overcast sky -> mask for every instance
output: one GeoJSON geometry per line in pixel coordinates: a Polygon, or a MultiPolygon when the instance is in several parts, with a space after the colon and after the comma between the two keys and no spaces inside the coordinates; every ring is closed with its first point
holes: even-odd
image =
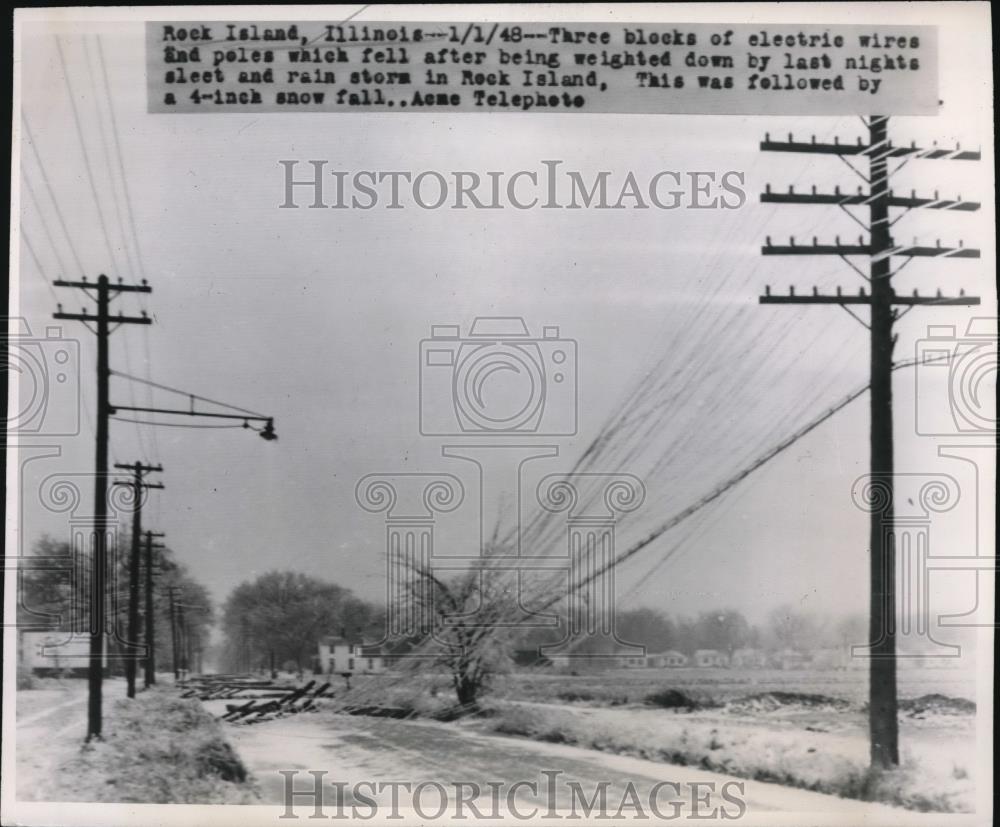
{"type": "MultiPolygon", "coordinates": [[[[767,183],[851,187],[860,182],[835,158],[766,157],[757,146],[765,131],[855,139],[860,119],[580,115],[147,115],[142,23],[24,26],[20,53],[23,108],[86,275],[138,276],[134,248],[124,254],[110,181],[124,204],[93,34],[101,36],[141,254],[153,295],[119,301],[130,312],[145,306],[156,322],[146,330],[125,326],[113,334],[112,369],[145,376],[164,384],[274,416],[280,440],[269,444],[248,431],[159,428],[112,422],[112,460],[163,462],[165,491],[154,493],[145,517],[220,602],[237,583],[274,568],[291,568],[334,580],[373,600],[384,595],[384,518],[360,510],[353,494],[358,479],[374,472],[446,472],[461,477],[469,497],[460,512],[439,518],[441,552],[475,543],[476,479],[469,464],[441,456],[442,440],[418,432],[419,344],[435,323],[468,326],[476,316],[523,316],[534,334],[550,324],[578,343],[579,436],[537,441],[558,446],[559,457],[536,462],[538,476],[568,468],[646,369],[663,361],[657,373],[690,369],[703,379],[665,407],[667,415],[636,457],[617,468],[644,477],[648,501],[620,526],[619,549],[724,480],[757,452],[867,380],[867,331],[838,308],[758,307],[764,285],[857,289],[861,279],[839,260],[763,258],[758,250],[764,238],[857,237],[852,220],[836,209],[762,206],[756,196],[767,183]],[[282,160],[324,159],[340,170],[539,171],[547,158],[591,176],[598,170],[649,177],[659,170],[742,171],[750,201],[740,210],[337,210],[282,210],[282,160]],[[55,41],[60,38],[100,201],[96,208],[55,41]],[[114,249],[109,257],[100,220],[102,214],[114,249]],[[647,476],[668,449],[669,461],[647,476]]],[[[681,613],[730,605],[757,619],[783,602],[822,612],[863,610],[867,601],[867,516],[851,504],[852,483],[867,467],[867,398],[861,398],[732,491],[699,522],[667,535],[618,571],[622,605],[650,605],[681,613]],[[695,528],[700,529],[662,566],[664,554],[695,528]]],[[[992,131],[987,91],[990,51],[987,30],[944,4],[935,12],[898,6],[877,13],[895,22],[940,23],[941,115],[892,119],[892,137],[984,148],[982,163],[912,162],[896,187],[983,201],[979,214],[906,217],[895,233],[983,248],[979,262],[912,263],[898,279],[898,291],[964,288],[993,304],[992,131]]],[[[21,223],[48,277],[79,277],[35,156],[21,144],[21,223]],[[22,190],[25,179],[44,202],[40,211],[22,190]]],[[[93,468],[93,435],[85,413],[78,438],[35,441],[59,446],[61,455],[24,466],[23,541],[67,536],[67,519],[38,506],[38,484],[52,473],[86,473],[93,468]]],[[[968,491],[974,479],[969,464],[936,458],[936,441],[914,435],[914,372],[901,370],[895,379],[899,471],[953,474],[968,491]]],[[[20,312],[38,338],[52,322],[53,296],[23,244],[19,247],[20,312]]],[[[965,325],[966,311],[918,308],[899,325],[898,359],[910,356],[929,323],[965,325]]],[[[80,338],[83,402],[93,422],[95,340],[71,321],[62,335],[80,338]]],[[[971,550],[969,510],[935,521],[942,548],[971,550]]],[[[111,400],[126,404],[186,402],[113,378],[111,400]]],[[[975,593],[968,575],[936,581],[952,610],[972,608],[975,593]]],[[[703,9],[656,12],[693,21],[711,13],[703,9]]],[[[67,310],[79,309],[83,295],[59,289],[67,310]]],[[[930,379],[920,393],[945,394],[945,384],[930,379]]],[[[358,19],[389,19],[370,10],[358,19]]]]}

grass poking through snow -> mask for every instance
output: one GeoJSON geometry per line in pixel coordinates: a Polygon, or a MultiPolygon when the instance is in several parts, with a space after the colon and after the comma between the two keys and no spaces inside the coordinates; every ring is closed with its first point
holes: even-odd
{"type": "Polygon", "coordinates": [[[244,766],[226,739],[219,724],[196,700],[181,699],[171,687],[154,687],[138,694],[135,699],[117,698],[105,701],[104,740],[83,745],[78,755],[60,767],[54,782],[60,800],[99,802],[120,802],[230,804],[255,803],[257,798],[244,766]]]}

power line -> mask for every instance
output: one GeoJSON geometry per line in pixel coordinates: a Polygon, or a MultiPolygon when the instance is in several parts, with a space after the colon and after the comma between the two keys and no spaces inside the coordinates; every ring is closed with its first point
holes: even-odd
{"type": "Polygon", "coordinates": [[[83,156],[84,164],[91,190],[94,200],[99,222],[107,249],[111,268],[116,277],[118,272],[112,245],[98,194],[95,178],[83,133],[80,116],[67,65],[60,37],[55,34],[55,40],[60,63],[73,114],[73,120],[83,156]]]}
{"type": "Polygon", "coordinates": [[[244,426],[239,424],[229,425],[197,425],[186,423],[171,423],[159,421],[125,418],[113,415],[109,418],[119,421],[144,425],[152,425],[164,427],[189,428],[192,429],[221,429],[244,428],[244,426]]]}
{"type": "Polygon", "coordinates": [[[22,123],[30,146],[35,157],[45,186],[53,205],[61,227],[66,238],[78,270],[82,274],[85,270],[68,228],[64,215],[55,194],[39,149],[32,132],[26,113],[22,110],[21,115],[22,123]]]}
{"type": "Polygon", "coordinates": [[[53,298],[59,300],[54,288],[52,282],[49,278],[31,242],[28,234],[22,225],[21,230],[21,238],[29,254],[35,265],[36,269],[44,282],[53,298]]]}
{"type": "Polygon", "coordinates": [[[50,247],[57,261],[57,267],[64,273],[67,271],[56,243],[55,239],[45,215],[42,205],[31,184],[26,168],[22,168],[22,182],[28,195],[38,214],[43,231],[50,247]]]}
{"type": "Polygon", "coordinates": [[[113,371],[113,375],[133,381],[148,385],[157,389],[183,396],[189,399],[203,402],[215,405],[255,417],[260,418],[266,418],[265,415],[233,405],[204,397],[176,388],[117,371],[113,371]]]}
{"type": "MultiPolygon", "coordinates": [[[[146,278],[146,273],[133,205],[125,167],[117,118],[103,47],[102,35],[95,35],[98,56],[104,88],[107,99],[115,153],[121,178],[126,210],[131,231],[138,273],[141,278],[146,278]]],[[[145,359],[145,372],[147,380],[151,378],[150,373],[152,360],[151,349],[151,334],[149,328],[143,328],[140,334],[143,344],[145,359]]],[[[159,456],[159,449],[157,433],[154,429],[151,433],[154,451],[159,456]]],[[[147,402],[152,406],[152,390],[147,392],[147,402]]]]}

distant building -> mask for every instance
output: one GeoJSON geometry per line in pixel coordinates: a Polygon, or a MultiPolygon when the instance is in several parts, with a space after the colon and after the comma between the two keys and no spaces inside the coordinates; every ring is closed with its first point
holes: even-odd
{"type": "Polygon", "coordinates": [[[646,666],[653,668],[680,667],[687,665],[689,658],[679,651],[669,650],[659,653],[651,654],[646,657],[646,666]]]}
{"type": "MultiPolygon", "coordinates": [[[[31,632],[21,631],[18,636],[18,654],[19,664],[39,677],[65,675],[88,675],[90,660],[90,636],[68,632],[31,632]]],[[[108,675],[108,657],[110,640],[106,637],[103,652],[103,673],[108,675]]]]}
{"type": "Polygon", "coordinates": [[[741,648],[734,651],[730,660],[730,666],[737,668],[764,668],[767,664],[767,656],[762,650],[754,648],[741,648]]]}
{"type": "Polygon", "coordinates": [[[714,649],[699,649],[694,654],[695,665],[699,667],[725,667],[729,665],[729,659],[725,653],[714,649]]]}
{"type": "Polygon", "coordinates": [[[791,670],[808,668],[812,665],[808,656],[800,652],[789,649],[785,649],[776,654],[774,660],[774,665],[783,670],[791,670]]]}
{"type": "Polygon", "coordinates": [[[351,642],[340,636],[331,636],[321,639],[319,644],[318,659],[318,667],[321,674],[370,674],[385,672],[385,656],[380,647],[351,642]]]}

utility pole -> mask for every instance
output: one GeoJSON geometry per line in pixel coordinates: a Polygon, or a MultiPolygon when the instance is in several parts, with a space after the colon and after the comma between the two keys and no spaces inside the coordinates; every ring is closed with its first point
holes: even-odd
{"type": "Polygon", "coordinates": [[[175,682],[179,680],[180,676],[178,637],[176,610],[175,606],[176,602],[174,594],[178,587],[169,585],[168,590],[170,613],[173,667],[175,682]]]}
{"type": "MultiPolygon", "coordinates": [[[[128,640],[127,647],[136,647],[140,638],[139,627],[139,605],[140,549],[142,530],[141,516],[142,510],[142,489],[163,489],[162,483],[144,483],[144,475],[151,472],[162,472],[162,465],[152,466],[137,461],[132,464],[115,463],[116,469],[133,471],[133,479],[129,482],[116,482],[115,485],[127,485],[132,487],[133,495],[133,519],[129,568],[128,640]]],[[[135,698],[137,663],[134,652],[128,652],[126,658],[127,698],[135,698]]]]}
{"type": "Polygon", "coordinates": [[[64,313],[58,304],[54,319],[95,323],[97,342],[97,393],[94,504],[94,530],[90,606],[90,636],[88,682],[88,715],[87,740],[102,737],[102,691],[105,636],[107,632],[106,603],[107,553],[108,437],[110,409],[109,400],[109,338],[112,324],[151,324],[151,319],[144,313],[139,317],[110,314],[110,301],[124,292],[149,293],[153,292],[144,279],[140,285],[112,284],[106,275],[101,274],[96,285],[83,279],[79,282],[56,280],[54,286],[81,289],[96,300],[97,312],[91,315],[84,309],[79,314],[64,313]],[[96,296],[90,293],[96,289],[96,296]]]}
{"type": "Polygon", "coordinates": [[[770,187],[760,196],[763,203],[838,205],[870,233],[867,245],[860,238],[857,245],[829,244],[796,245],[793,238],[788,245],[772,245],[769,236],[761,252],[765,255],[838,255],[870,283],[870,295],[862,287],[858,295],[820,295],[815,287],[811,296],[797,296],[791,287],[787,296],[772,295],[768,286],[760,304],[837,304],[870,330],[870,468],[872,481],[885,498],[886,508],[872,509],[869,538],[871,586],[869,628],[870,685],[869,698],[870,761],[873,767],[891,767],[899,764],[896,669],[895,544],[892,507],[894,467],[892,401],[894,322],[916,305],[979,305],[979,297],[945,296],[896,295],[891,278],[915,257],[980,258],[979,250],[960,247],[897,246],[891,236],[890,209],[941,209],[967,211],[979,210],[980,204],[960,199],[918,198],[913,191],[908,198],[896,196],[890,188],[889,161],[917,159],[980,160],[981,153],[961,150],[896,146],[888,139],[888,117],[872,115],[867,122],[868,143],[847,144],[795,141],[790,134],[787,142],[772,142],[768,134],[760,146],[761,150],[838,156],[868,183],[869,191],[846,196],[837,187],[833,194],[803,193],[772,193],[770,187]],[[869,305],[870,313],[868,324],[850,310],[849,305],[869,305]],[[869,258],[869,271],[867,275],[847,258],[852,255],[869,258]],[[868,175],[854,168],[848,159],[857,156],[868,159],[868,175]],[[850,212],[848,206],[868,207],[868,226],[850,212]],[[891,270],[893,256],[907,259],[896,271],[891,270]]]}
{"type": "Polygon", "coordinates": [[[144,666],[144,687],[148,688],[155,683],[155,626],[153,580],[153,548],[164,548],[164,545],[154,545],[153,538],[158,537],[163,538],[164,534],[147,530],[145,546],[145,642],[147,649],[147,655],[144,666]]]}
{"type": "Polygon", "coordinates": [[[178,646],[180,654],[180,673],[186,677],[188,669],[188,637],[183,602],[176,602],[177,614],[177,630],[178,646]]]}

